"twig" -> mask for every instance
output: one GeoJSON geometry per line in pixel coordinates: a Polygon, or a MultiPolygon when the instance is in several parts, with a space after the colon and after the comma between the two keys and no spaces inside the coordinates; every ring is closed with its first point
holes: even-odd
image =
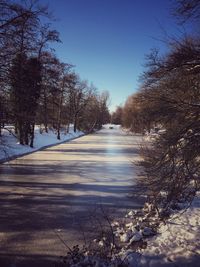
{"type": "Polygon", "coordinates": [[[59,239],[70,252],[73,253],[72,249],[69,247],[59,234],[54,230],[54,232],[57,236],[59,239]]]}

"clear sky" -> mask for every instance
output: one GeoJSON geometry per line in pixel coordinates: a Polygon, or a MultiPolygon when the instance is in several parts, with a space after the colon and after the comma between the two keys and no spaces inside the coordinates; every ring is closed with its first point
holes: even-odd
{"type": "Polygon", "coordinates": [[[144,69],[145,55],[149,53],[151,48],[160,47],[163,51],[164,44],[157,40],[164,37],[164,31],[171,33],[175,33],[175,23],[170,14],[171,0],[41,0],[42,3],[49,3],[49,7],[57,19],[53,24],[53,28],[57,29],[60,33],[62,44],[55,45],[56,53],[59,58],[64,62],[75,64],[75,70],[79,73],[81,78],[93,83],[100,91],[109,90],[111,101],[110,111],[114,111],[116,105],[123,104],[127,97],[135,91],[139,86],[138,78],[144,69]]]}

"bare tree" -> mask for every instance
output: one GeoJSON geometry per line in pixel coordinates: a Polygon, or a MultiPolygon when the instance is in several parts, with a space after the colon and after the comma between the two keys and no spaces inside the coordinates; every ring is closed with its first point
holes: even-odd
{"type": "Polygon", "coordinates": [[[68,90],[68,95],[70,107],[69,106],[71,117],[73,118],[72,121],[74,125],[74,131],[75,133],[78,127],[79,119],[80,114],[85,107],[88,103],[92,94],[92,90],[91,89],[88,85],[87,81],[81,81],[81,80],[77,74],[73,73],[70,76],[70,80],[68,90]]]}
{"type": "Polygon", "coordinates": [[[191,201],[200,186],[199,173],[200,175],[200,164],[199,160],[200,150],[200,139],[198,134],[200,122],[199,120],[200,110],[199,101],[200,103],[199,62],[199,56],[200,52],[198,39],[190,39],[184,40],[175,46],[168,54],[160,60],[151,57],[150,68],[146,73],[145,77],[145,81],[146,88],[144,96],[151,105],[151,109],[155,112],[154,120],[159,121],[165,131],[156,141],[150,149],[143,150],[143,154],[145,158],[145,163],[147,174],[146,184],[150,189],[154,198],[155,203],[165,209],[174,205],[179,201],[191,201]]]}
{"type": "Polygon", "coordinates": [[[175,11],[173,12],[175,16],[177,16],[179,20],[183,23],[189,20],[194,19],[199,19],[200,7],[200,1],[198,0],[177,0],[176,2],[175,11]]]}

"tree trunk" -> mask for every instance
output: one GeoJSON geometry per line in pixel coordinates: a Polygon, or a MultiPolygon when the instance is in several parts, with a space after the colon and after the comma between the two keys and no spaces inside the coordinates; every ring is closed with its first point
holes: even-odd
{"type": "Polygon", "coordinates": [[[45,131],[47,134],[48,132],[48,127],[46,123],[44,123],[45,131]]]}
{"type": "Polygon", "coordinates": [[[20,121],[18,126],[19,128],[19,132],[18,130],[19,134],[19,140],[21,145],[24,145],[24,140],[23,131],[22,127],[23,129],[22,124],[20,121]]]}
{"type": "Polygon", "coordinates": [[[26,122],[24,128],[24,141],[26,145],[29,145],[29,138],[30,126],[28,122],[26,122]]]}
{"type": "Polygon", "coordinates": [[[66,132],[69,133],[70,123],[67,123],[66,132]]]}
{"type": "Polygon", "coordinates": [[[92,126],[91,128],[90,126],[89,133],[92,133],[94,129],[97,122],[97,120],[96,119],[92,126]]]}
{"type": "Polygon", "coordinates": [[[74,120],[74,132],[78,131],[77,130],[77,115],[75,115],[74,120]]]}
{"type": "Polygon", "coordinates": [[[57,139],[60,140],[61,139],[60,136],[60,126],[59,124],[57,131],[57,139]]]}
{"type": "Polygon", "coordinates": [[[1,135],[2,122],[3,114],[1,102],[0,103],[0,137],[2,134],[1,135]]]}
{"type": "Polygon", "coordinates": [[[15,122],[15,127],[14,125],[15,131],[15,135],[19,134],[18,133],[18,125],[16,121],[15,122]]]}
{"type": "Polygon", "coordinates": [[[48,133],[48,121],[47,106],[47,102],[46,89],[44,89],[44,122],[45,132],[48,133]]]}
{"type": "Polygon", "coordinates": [[[31,136],[30,143],[30,147],[33,148],[34,136],[34,130],[35,124],[34,122],[31,126],[31,136]]]}

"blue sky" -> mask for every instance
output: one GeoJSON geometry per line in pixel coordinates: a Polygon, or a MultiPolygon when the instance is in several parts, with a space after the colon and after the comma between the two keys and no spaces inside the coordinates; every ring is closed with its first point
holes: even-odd
{"type": "Polygon", "coordinates": [[[127,97],[138,89],[139,85],[138,78],[144,69],[145,55],[149,53],[151,48],[160,47],[163,52],[164,44],[158,40],[164,38],[164,31],[171,33],[176,33],[176,26],[174,20],[170,17],[171,0],[41,0],[42,3],[49,3],[49,7],[57,19],[52,26],[60,32],[62,44],[54,45],[57,54],[61,61],[74,64],[76,72],[80,74],[81,78],[93,83],[101,91],[108,90],[111,98],[111,104],[110,108],[112,112],[116,105],[123,104],[127,97]]]}

